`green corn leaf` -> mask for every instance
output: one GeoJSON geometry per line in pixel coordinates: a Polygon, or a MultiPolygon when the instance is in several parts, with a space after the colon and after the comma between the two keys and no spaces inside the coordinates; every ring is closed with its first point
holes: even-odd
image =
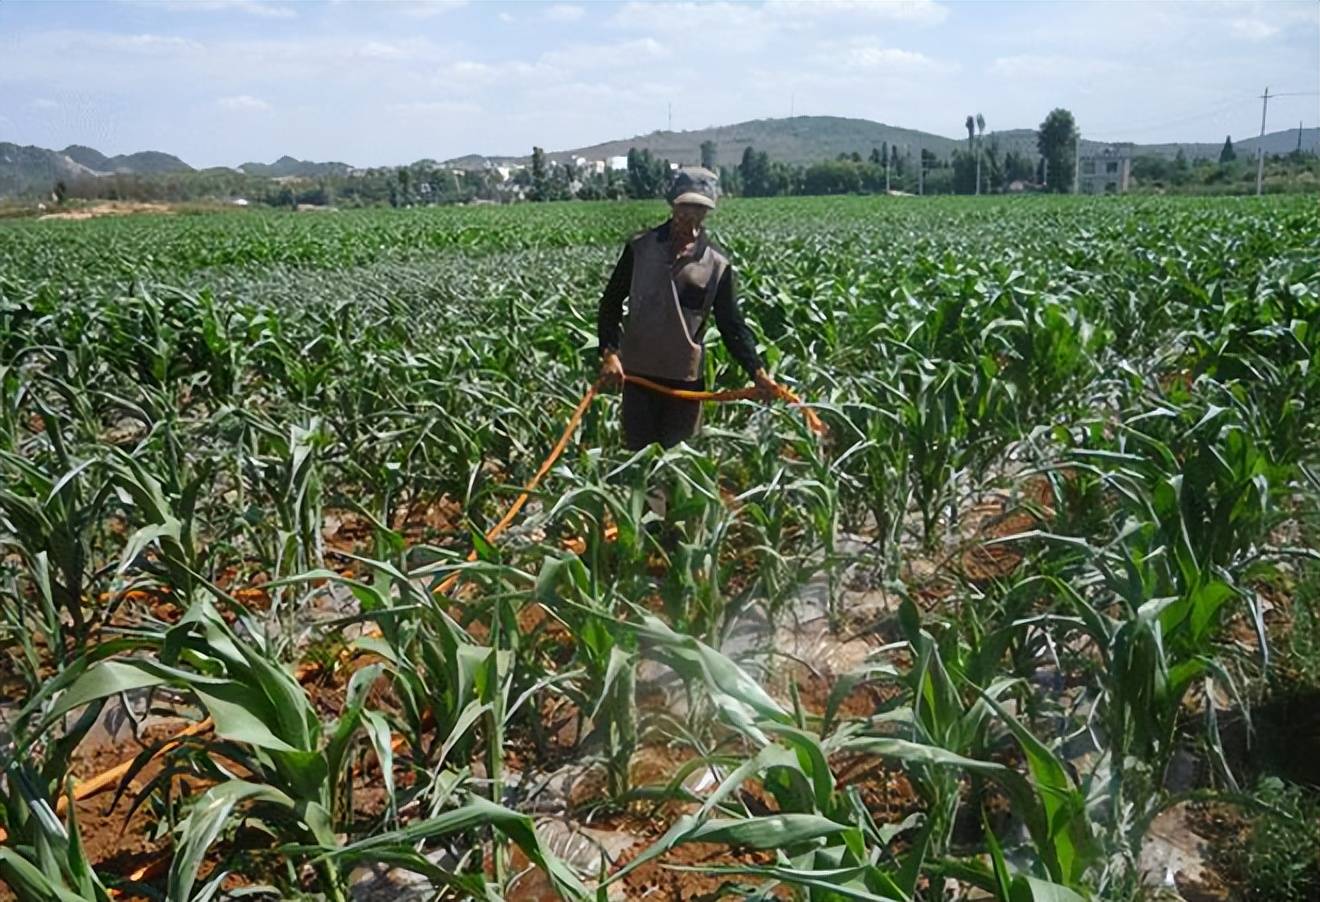
{"type": "Polygon", "coordinates": [[[615,882],[642,865],[685,843],[702,842],[733,845],[753,849],[782,849],[830,837],[840,837],[846,833],[856,833],[857,829],[817,815],[807,814],[783,814],[743,819],[714,819],[702,821],[690,815],[681,816],[663,836],[605,881],[605,885],[615,882]]]}
{"type": "Polygon", "coordinates": [[[1009,902],[1087,902],[1086,898],[1066,886],[1026,875],[1018,875],[1013,881],[1009,902]]]}
{"type": "Polygon", "coordinates": [[[87,897],[71,890],[61,882],[55,882],[25,858],[15,849],[5,846],[0,846],[0,879],[23,900],[39,900],[53,902],[87,902],[87,897]]]}
{"type": "Polygon", "coordinates": [[[421,841],[487,827],[496,829],[519,846],[530,861],[545,871],[558,891],[569,898],[585,898],[590,894],[573,871],[542,844],[530,818],[476,796],[471,796],[457,809],[410,824],[397,830],[378,834],[340,848],[324,850],[323,855],[358,862],[378,860],[378,856],[395,854],[401,845],[411,845],[421,841]]]}
{"type": "Polygon", "coordinates": [[[103,661],[92,666],[62,694],[46,720],[52,722],[72,710],[93,701],[113,696],[125,692],[162,685],[169,681],[169,677],[158,672],[152,673],[136,662],[122,661],[103,661]]]}
{"type": "Polygon", "coordinates": [[[897,893],[882,895],[873,892],[865,886],[865,880],[868,876],[874,878],[879,872],[870,865],[843,868],[823,869],[805,869],[765,865],[761,866],[729,867],[706,867],[670,866],[671,870],[692,872],[710,875],[746,876],[761,878],[820,891],[828,899],[853,899],[862,902],[907,902],[909,897],[897,893]]]}
{"type": "Polygon", "coordinates": [[[240,780],[233,780],[210,788],[198,800],[180,825],[178,842],[167,880],[167,896],[173,900],[189,900],[200,867],[210,847],[224,828],[233,810],[237,805],[251,801],[267,802],[294,811],[295,803],[290,797],[271,787],[240,780]]]}
{"type": "Polygon", "coordinates": [[[990,825],[984,807],[982,807],[981,816],[983,831],[990,854],[996,895],[999,902],[1011,902],[1011,879],[1005,859],[997,837],[990,825]]]}

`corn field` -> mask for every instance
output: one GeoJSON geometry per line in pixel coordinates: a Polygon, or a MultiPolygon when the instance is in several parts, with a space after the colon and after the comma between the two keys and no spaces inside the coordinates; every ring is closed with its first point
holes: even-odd
{"type": "MultiPolygon", "coordinates": [[[[1282,670],[1297,670],[1294,595],[1320,580],[1320,220],[1313,200],[807,198],[728,202],[709,223],[737,267],[740,295],[772,373],[809,402],[830,430],[822,441],[785,405],[745,402],[707,407],[704,431],[689,447],[623,451],[614,397],[596,401],[561,458],[499,541],[484,538],[552,447],[595,372],[595,302],[625,236],[664,218],[658,204],[626,203],[295,214],[206,214],[0,225],[0,880],[18,900],[396,898],[486,899],[1137,900],[1177,889],[1144,864],[1161,817],[1200,803],[1253,812],[1265,733],[1254,716],[1282,670]],[[646,502],[661,489],[669,499],[662,518],[646,502]]],[[[708,385],[742,385],[736,365],[712,346],[708,385]]],[[[1298,746],[1320,757],[1315,713],[1298,746]]]]}

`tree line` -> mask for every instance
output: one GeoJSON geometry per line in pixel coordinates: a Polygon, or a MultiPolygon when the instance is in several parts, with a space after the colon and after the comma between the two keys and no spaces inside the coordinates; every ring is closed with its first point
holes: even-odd
{"type": "MultiPolygon", "coordinates": [[[[52,199],[187,201],[242,199],[273,207],[322,206],[409,206],[480,202],[646,199],[664,196],[672,163],[646,149],[630,148],[622,171],[551,160],[542,148],[534,147],[528,166],[516,169],[507,181],[493,168],[460,171],[425,160],[403,167],[382,167],[311,179],[273,179],[220,168],[196,172],[86,177],[52,186],[52,199]]],[[[1067,193],[1074,189],[1079,133],[1072,112],[1059,107],[1047,115],[1036,131],[1036,155],[1002,148],[993,133],[987,141],[985,117],[979,113],[966,115],[967,142],[943,157],[928,148],[885,143],[807,165],[772,159],[766,151],[746,146],[737,165],[718,165],[718,146],[709,139],[699,147],[700,163],[719,174],[722,192],[728,196],[759,197],[854,194],[990,194],[1023,189],[1067,193]]],[[[1137,156],[1130,162],[1132,190],[1184,193],[1245,193],[1254,188],[1255,160],[1239,159],[1228,136],[1217,160],[1188,160],[1181,149],[1175,157],[1137,156]]],[[[1267,192],[1320,189],[1320,158],[1299,150],[1270,158],[1264,179],[1267,192]]]]}

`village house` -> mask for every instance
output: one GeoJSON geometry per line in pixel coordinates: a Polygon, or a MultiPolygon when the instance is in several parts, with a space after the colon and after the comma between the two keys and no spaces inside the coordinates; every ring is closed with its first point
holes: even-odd
{"type": "Polygon", "coordinates": [[[1128,190],[1130,180],[1132,145],[1128,143],[1105,145],[1094,151],[1080,155],[1078,163],[1078,191],[1083,194],[1123,194],[1128,190]]]}

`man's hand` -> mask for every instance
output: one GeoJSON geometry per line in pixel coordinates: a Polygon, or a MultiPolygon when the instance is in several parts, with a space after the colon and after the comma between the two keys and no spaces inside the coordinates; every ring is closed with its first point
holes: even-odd
{"type": "Polygon", "coordinates": [[[764,401],[771,401],[778,397],[778,384],[768,375],[764,369],[758,369],[753,375],[753,379],[759,392],[760,399],[764,401]]]}
{"type": "Polygon", "coordinates": [[[603,387],[613,390],[621,388],[624,382],[624,371],[618,354],[613,351],[606,351],[602,356],[602,360],[600,372],[600,379],[603,387]]]}

